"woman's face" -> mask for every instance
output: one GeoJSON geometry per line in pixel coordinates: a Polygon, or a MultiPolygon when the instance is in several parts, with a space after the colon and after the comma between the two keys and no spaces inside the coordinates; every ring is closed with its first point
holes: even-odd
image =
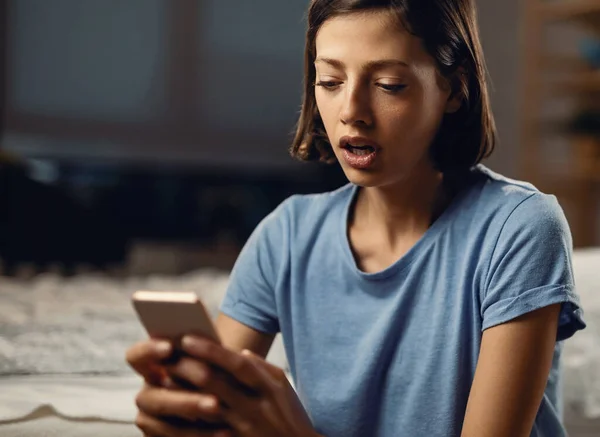
{"type": "Polygon", "coordinates": [[[405,31],[388,11],[374,11],[334,17],[323,24],[316,37],[316,103],[335,154],[349,180],[360,186],[384,186],[405,181],[419,175],[435,174],[427,152],[445,113],[457,111],[461,100],[452,97],[449,83],[438,75],[434,59],[426,52],[420,40],[405,31]]]}

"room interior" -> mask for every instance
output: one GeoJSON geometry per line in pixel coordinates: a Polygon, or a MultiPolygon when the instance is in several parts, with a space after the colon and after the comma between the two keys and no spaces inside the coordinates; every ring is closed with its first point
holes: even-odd
{"type": "MultiPolygon", "coordinates": [[[[128,299],[136,289],[186,289],[196,291],[216,314],[230,271],[243,244],[260,220],[290,194],[327,191],[345,183],[344,175],[337,166],[308,165],[293,161],[287,151],[299,108],[302,74],[305,1],[131,0],[124,2],[116,0],[0,0],[0,385],[11,388],[0,393],[0,434],[36,436],[51,428],[59,435],[134,435],[132,394],[139,383],[122,361],[125,347],[143,336],[128,299]]],[[[556,195],[565,211],[575,240],[574,271],[588,327],[565,344],[564,383],[566,421],[571,437],[600,436],[600,236],[600,3],[596,0],[477,0],[480,26],[492,84],[492,103],[500,135],[498,150],[485,164],[506,176],[529,180],[542,190],[556,195]]],[[[282,367],[288,366],[280,338],[268,358],[282,367]]]]}

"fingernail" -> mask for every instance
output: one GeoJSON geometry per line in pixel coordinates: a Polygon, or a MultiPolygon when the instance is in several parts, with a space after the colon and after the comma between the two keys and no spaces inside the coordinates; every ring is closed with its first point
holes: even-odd
{"type": "Polygon", "coordinates": [[[247,349],[243,349],[245,350],[242,350],[241,354],[247,356],[251,356],[253,355],[251,351],[247,349]]]}
{"type": "Polygon", "coordinates": [[[202,409],[209,409],[211,410],[217,407],[218,405],[217,401],[214,398],[210,397],[203,397],[199,400],[198,404],[201,410],[202,409]]]}
{"type": "Polygon", "coordinates": [[[159,341],[154,344],[155,350],[158,354],[163,355],[168,355],[172,350],[171,344],[169,342],[165,341],[159,341]]]}
{"type": "Polygon", "coordinates": [[[185,348],[194,348],[198,343],[196,339],[194,337],[185,335],[182,340],[182,346],[185,348]]]}

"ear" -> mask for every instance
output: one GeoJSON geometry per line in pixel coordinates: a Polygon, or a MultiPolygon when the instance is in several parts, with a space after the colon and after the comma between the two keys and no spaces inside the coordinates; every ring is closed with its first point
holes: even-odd
{"type": "Polygon", "coordinates": [[[468,82],[468,75],[466,69],[462,66],[457,69],[454,75],[449,81],[451,91],[446,104],[445,113],[456,113],[461,107],[465,98],[465,92],[468,82]]]}

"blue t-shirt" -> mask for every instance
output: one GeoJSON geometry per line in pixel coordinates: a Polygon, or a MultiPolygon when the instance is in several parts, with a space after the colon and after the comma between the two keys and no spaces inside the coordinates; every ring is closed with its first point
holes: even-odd
{"type": "Polygon", "coordinates": [[[236,262],[222,310],[225,314],[257,330],[268,333],[281,332],[296,389],[317,430],[328,437],[438,437],[459,436],[479,354],[482,331],[548,305],[563,302],[553,366],[531,436],[558,437],[566,435],[561,423],[559,368],[561,342],[585,326],[574,289],[571,259],[572,243],[565,217],[555,198],[537,191],[532,185],[505,178],[480,165],[471,171],[472,180],[408,253],[387,268],[376,273],[364,273],[356,265],[347,236],[348,214],[358,188],[351,184],[331,193],[290,197],[257,227],[236,262]]]}

